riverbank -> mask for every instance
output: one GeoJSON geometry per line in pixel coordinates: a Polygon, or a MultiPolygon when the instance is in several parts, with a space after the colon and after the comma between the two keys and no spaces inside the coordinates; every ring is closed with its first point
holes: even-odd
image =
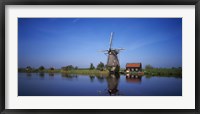
{"type": "Polygon", "coordinates": [[[64,70],[60,69],[50,70],[46,69],[41,71],[37,70],[33,70],[29,71],[23,70],[18,70],[19,73],[55,73],[70,74],[80,74],[85,75],[96,76],[100,76],[105,75],[105,76],[109,75],[109,71],[107,70],[99,71],[101,70],[94,70],[84,69],[70,70],[64,70]]]}
{"type": "MultiPolygon", "coordinates": [[[[100,76],[104,75],[107,76],[109,75],[109,71],[108,70],[104,70],[102,71],[94,69],[95,70],[84,69],[70,70],[54,69],[55,70],[46,69],[41,71],[41,70],[34,69],[30,71],[26,71],[25,69],[19,69],[18,72],[21,73],[19,72],[32,73],[56,73],[73,74],[78,74],[94,76],[100,76]]],[[[182,77],[182,69],[175,69],[159,68],[154,68],[152,69],[143,69],[143,71],[139,73],[137,72],[132,72],[126,73],[125,70],[120,70],[120,73],[123,74],[127,74],[136,75],[141,74],[139,75],[155,76],[177,76],[182,77]]]]}
{"type": "Polygon", "coordinates": [[[65,71],[61,70],[61,73],[72,74],[80,74],[85,75],[96,76],[100,76],[105,75],[105,76],[109,75],[109,71],[107,70],[102,71],[96,70],[71,70],[65,71]]]}
{"type": "Polygon", "coordinates": [[[151,69],[145,69],[144,71],[144,75],[159,76],[167,76],[165,75],[170,76],[182,76],[182,69],[180,68],[173,68],[175,69],[167,68],[155,68],[151,69]]]}
{"type": "Polygon", "coordinates": [[[134,75],[143,76],[143,75],[150,76],[175,76],[182,77],[182,69],[180,68],[172,68],[174,69],[170,68],[154,68],[150,69],[144,69],[140,72],[133,71],[131,72],[125,72],[125,70],[124,70],[120,72],[126,74],[130,75],[134,75]]]}

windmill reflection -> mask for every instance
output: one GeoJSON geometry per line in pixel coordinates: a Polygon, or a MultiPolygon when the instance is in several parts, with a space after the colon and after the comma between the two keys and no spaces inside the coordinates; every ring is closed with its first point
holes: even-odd
{"type": "Polygon", "coordinates": [[[118,85],[120,76],[119,74],[110,74],[107,78],[108,88],[108,92],[110,96],[113,95],[119,95],[118,85]]]}
{"type": "Polygon", "coordinates": [[[131,74],[126,74],[126,81],[130,83],[141,83],[142,79],[142,76],[135,75],[131,74]]]}

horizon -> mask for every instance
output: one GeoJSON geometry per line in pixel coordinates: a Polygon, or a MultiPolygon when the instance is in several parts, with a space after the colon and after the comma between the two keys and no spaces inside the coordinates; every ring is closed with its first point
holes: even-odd
{"type": "Polygon", "coordinates": [[[70,65],[76,66],[79,68],[89,68],[91,62],[96,67],[98,63],[103,62],[105,65],[107,62],[107,56],[103,53],[97,51],[101,50],[105,50],[109,48],[110,33],[114,32],[113,40],[112,44],[112,48],[124,48],[125,50],[121,51],[118,55],[119,60],[121,68],[125,68],[126,63],[142,63],[143,68],[149,64],[157,68],[163,68],[182,67],[182,18],[18,18],[18,68],[23,68],[30,66],[33,68],[37,68],[43,66],[46,68],[52,67],[59,68],[70,65]]]}

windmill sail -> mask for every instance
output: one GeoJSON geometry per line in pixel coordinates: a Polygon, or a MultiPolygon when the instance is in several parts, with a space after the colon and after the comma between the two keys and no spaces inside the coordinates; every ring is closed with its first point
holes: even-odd
{"type": "Polygon", "coordinates": [[[111,32],[110,41],[110,48],[108,49],[112,50],[111,49],[112,44],[113,32],[111,32]]]}

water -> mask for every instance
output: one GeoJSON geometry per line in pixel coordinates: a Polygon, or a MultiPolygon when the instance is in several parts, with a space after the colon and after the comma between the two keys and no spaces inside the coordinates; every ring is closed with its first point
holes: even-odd
{"type": "Polygon", "coordinates": [[[71,75],[56,73],[52,74],[44,73],[18,73],[18,95],[21,96],[107,96],[111,95],[130,96],[182,96],[182,78],[173,77],[145,76],[130,76],[128,77],[124,75],[116,76],[117,75],[105,76],[99,76],[77,75],[71,75]]]}

